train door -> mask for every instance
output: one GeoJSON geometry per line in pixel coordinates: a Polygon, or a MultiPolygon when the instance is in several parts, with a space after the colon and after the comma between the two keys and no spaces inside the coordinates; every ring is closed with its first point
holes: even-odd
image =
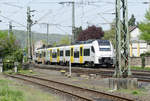
{"type": "Polygon", "coordinates": [[[71,57],[70,59],[72,64],[74,61],[74,47],[72,45],[71,50],[70,58],[71,57]]]}
{"type": "Polygon", "coordinates": [[[79,59],[81,64],[82,62],[83,64],[83,45],[80,45],[80,51],[79,56],[80,54],[79,58],[81,59],[79,59]]]}
{"type": "Polygon", "coordinates": [[[90,60],[91,61],[95,63],[95,50],[93,46],[91,46],[91,49],[90,60]]]}
{"type": "Polygon", "coordinates": [[[52,49],[50,49],[50,62],[52,62],[52,49]]]}
{"type": "Polygon", "coordinates": [[[60,51],[58,47],[57,52],[57,63],[59,63],[60,55],[60,51]]]}
{"type": "Polygon", "coordinates": [[[37,61],[40,62],[40,51],[38,51],[38,56],[37,61]]]}
{"type": "Polygon", "coordinates": [[[46,55],[45,50],[42,50],[42,59],[41,57],[42,61],[42,64],[45,64],[45,57],[46,55]]]}

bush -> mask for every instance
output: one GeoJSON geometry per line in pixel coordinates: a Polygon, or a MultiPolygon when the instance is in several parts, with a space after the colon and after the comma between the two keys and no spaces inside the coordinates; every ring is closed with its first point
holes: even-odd
{"type": "Polygon", "coordinates": [[[3,62],[3,70],[7,70],[12,69],[15,67],[14,64],[16,62],[18,62],[18,64],[17,68],[20,70],[22,67],[23,58],[23,54],[22,50],[18,50],[16,51],[10,55],[4,57],[3,62]]]}
{"type": "Polygon", "coordinates": [[[145,56],[150,56],[150,50],[149,52],[143,53],[139,56],[143,57],[141,56],[147,57],[145,56]]]}
{"type": "Polygon", "coordinates": [[[145,56],[143,56],[141,57],[142,63],[142,68],[146,67],[145,66],[145,56]]]}
{"type": "Polygon", "coordinates": [[[145,66],[145,57],[146,57],[150,56],[150,52],[145,52],[147,53],[143,53],[139,56],[141,56],[142,64],[142,68],[146,67],[145,66]]]}
{"type": "Polygon", "coordinates": [[[3,60],[3,70],[8,70],[14,68],[14,57],[12,56],[6,56],[3,60]]]}

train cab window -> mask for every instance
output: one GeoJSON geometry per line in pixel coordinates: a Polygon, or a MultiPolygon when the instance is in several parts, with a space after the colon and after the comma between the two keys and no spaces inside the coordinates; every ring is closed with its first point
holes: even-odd
{"type": "Polygon", "coordinates": [[[90,49],[84,49],[84,56],[90,56],[90,49]]]}
{"type": "Polygon", "coordinates": [[[83,56],[82,51],[83,51],[83,47],[80,47],[80,56],[83,56]]]}
{"type": "Polygon", "coordinates": [[[79,58],[79,51],[74,51],[74,58],[79,58]]]}
{"type": "Polygon", "coordinates": [[[65,54],[66,56],[70,56],[70,50],[66,50],[65,54]]]}
{"type": "Polygon", "coordinates": [[[73,48],[71,48],[71,56],[73,56],[73,48]]]}
{"type": "Polygon", "coordinates": [[[63,51],[60,51],[60,56],[63,56],[63,51]]]}
{"type": "Polygon", "coordinates": [[[95,50],[93,46],[92,45],[91,50],[94,54],[95,52],[95,50]]]}

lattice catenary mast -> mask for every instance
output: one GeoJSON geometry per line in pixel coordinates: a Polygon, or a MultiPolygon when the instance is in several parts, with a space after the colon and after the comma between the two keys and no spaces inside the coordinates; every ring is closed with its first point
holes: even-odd
{"type": "Polygon", "coordinates": [[[117,77],[127,77],[131,75],[130,67],[130,63],[129,48],[129,39],[128,22],[128,11],[127,0],[116,0],[116,58],[115,71],[114,76],[117,77]]]}

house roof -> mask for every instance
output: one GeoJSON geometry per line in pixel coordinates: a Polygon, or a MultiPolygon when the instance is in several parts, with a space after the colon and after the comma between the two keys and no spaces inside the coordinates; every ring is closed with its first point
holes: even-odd
{"type": "Polygon", "coordinates": [[[136,26],[129,26],[129,32],[131,32],[138,27],[136,26]]]}

